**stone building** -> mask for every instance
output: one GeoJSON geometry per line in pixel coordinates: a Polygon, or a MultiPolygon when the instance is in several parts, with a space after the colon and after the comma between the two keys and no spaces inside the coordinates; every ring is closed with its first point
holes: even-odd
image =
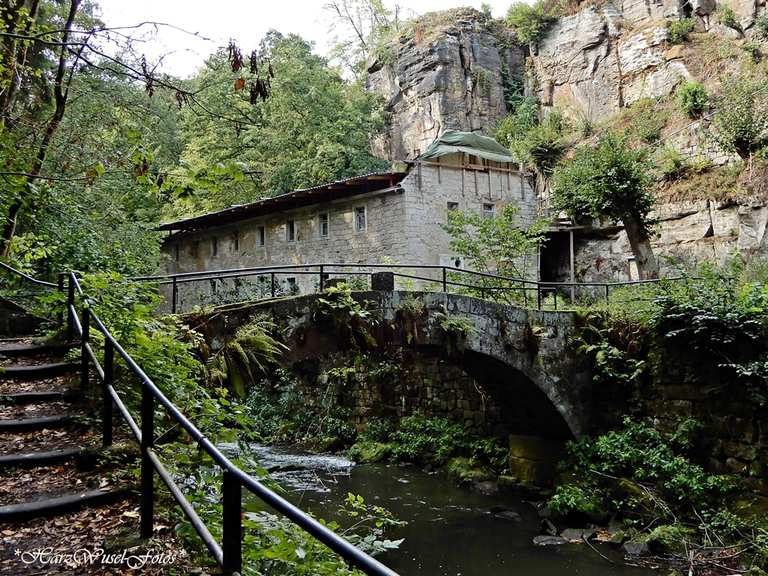
{"type": "MultiPolygon", "coordinates": [[[[369,263],[456,265],[460,261],[450,248],[448,234],[441,228],[450,210],[475,211],[490,218],[509,202],[519,206],[519,224],[524,227],[536,217],[536,200],[532,187],[504,148],[492,139],[471,133],[447,131],[403,171],[372,173],[295,191],[199,216],[161,225],[158,229],[171,232],[162,245],[168,273],[286,265],[306,265],[322,263],[369,263]]],[[[260,286],[271,289],[271,278],[264,276],[218,284],[214,281],[192,283],[178,286],[181,305],[191,306],[198,301],[211,301],[210,291],[256,289],[260,286]]],[[[278,274],[280,292],[314,290],[320,277],[296,271],[278,274]]]]}

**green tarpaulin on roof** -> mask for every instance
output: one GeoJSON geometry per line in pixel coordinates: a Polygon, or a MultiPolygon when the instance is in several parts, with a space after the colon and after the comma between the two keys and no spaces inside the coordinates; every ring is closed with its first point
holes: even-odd
{"type": "Polygon", "coordinates": [[[419,158],[423,159],[436,158],[444,155],[463,152],[492,161],[501,162],[515,162],[508,150],[492,138],[475,133],[452,130],[447,130],[429,146],[419,158]]]}

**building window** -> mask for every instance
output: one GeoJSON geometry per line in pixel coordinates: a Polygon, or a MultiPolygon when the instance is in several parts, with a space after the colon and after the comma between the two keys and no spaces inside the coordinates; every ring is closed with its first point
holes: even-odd
{"type": "Polygon", "coordinates": [[[288,277],[286,280],[287,293],[292,294],[297,294],[299,290],[296,278],[294,277],[288,277]]]}
{"type": "Polygon", "coordinates": [[[354,213],[355,229],[358,232],[362,232],[366,231],[367,227],[367,215],[365,206],[359,206],[354,209],[354,213]]]}
{"type": "Polygon", "coordinates": [[[321,238],[329,238],[329,213],[321,213],[318,217],[318,222],[319,234],[321,238]]]}
{"type": "Polygon", "coordinates": [[[286,242],[296,242],[296,226],[294,220],[290,220],[286,222],[286,242]]]}
{"type": "Polygon", "coordinates": [[[447,207],[448,211],[455,211],[459,209],[459,203],[457,202],[453,202],[449,201],[448,203],[447,201],[447,207]]]}
{"type": "Polygon", "coordinates": [[[239,232],[235,232],[233,236],[233,248],[234,252],[239,252],[239,232]]]}
{"type": "Polygon", "coordinates": [[[483,205],[483,209],[482,214],[484,218],[493,218],[495,215],[495,205],[491,203],[484,203],[483,205]]]}
{"type": "Polygon", "coordinates": [[[264,247],[266,243],[266,230],[265,226],[259,226],[257,229],[257,242],[259,247],[264,247]]]}

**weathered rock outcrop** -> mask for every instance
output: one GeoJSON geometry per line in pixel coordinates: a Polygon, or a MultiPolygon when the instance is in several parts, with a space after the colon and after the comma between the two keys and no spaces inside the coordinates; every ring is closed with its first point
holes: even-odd
{"type": "Polygon", "coordinates": [[[535,48],[534,64],[536,84],[534,89],[544,107],[558,107],[572,117],[584,117],[594,120],[605,119],[642,98],[656,98],[669,96],[680,82],[692,78],[680,47],[667,44],[667,23],[682,17],[693,17],[697,31],[710,33],[733,39],[752,35],[752,27],[759,12],[765,9],[765,0],[733,0],[722,2],[711,0],[696,0],[689,2],[674,0],[617,0],[597,5],[591,5],[574,14],[560,18],[548,31],[535,48]],[[717,9],[728,6],[734,11],[741,30],[721,25],[713,14],[717,9]]]}
{"type": "Polygon", "coordinates": [[[374,152],[379,156],[393,160],[411,159],[422,151],[445,129],[479,131],[492,125],[506,114],[505,83],[522,80],[524,65],[524,50],[511,42],[511,33],[476,10],[467,8],[425,15],[415,22],[409,32],[403,35],[385,63],[381,58],[371,64],[367,88],[385,97],[388,120],[386,129],[374,144],[374,152]]]}

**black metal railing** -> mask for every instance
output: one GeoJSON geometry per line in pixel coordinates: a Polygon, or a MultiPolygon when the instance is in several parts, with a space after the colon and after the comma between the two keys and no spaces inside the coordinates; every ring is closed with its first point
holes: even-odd
{"type": "MultiPolygon", "coordinates": [[[[162,480],[216,562],[226,575],[238,575],[242,567],[242,489],[248,491],[335,552],[352,566],[371,576],[399,576],[395,572],[353,545],[243,471],[226,457],[178,408],[160,389],[113,336],[93,308],[94,304],[83,290],[75,272],[67,274],[66,293],[67,334],[80,339],[81,351],[81,380],[84,387],[90,383],[91,370],[100,384],[102,401],[102,443],[105,448],[111,445],[113,433],[113,411],[115,407],[141,448],[140,533],[142,538],[151,538],[154,526],[155,474],[162,480]],[[222,543],[217,541],[159,458],[154,445],[156,438],[154,429],[155,409],[158,404],[213,460],[222,471],[222,543]],[[127,371],[138,379],[141,387],[140,424],[136,421],[115,388],[115,365],[118,358],[122,360],[127,371]],[[92,345],[92,330],[100,332],[104,338],[102,359],[92,345]]],[[[56,284],[35,279],[3,263],[2,268],[25,280],[47,288],[65,291],[63,282],[56,284]]]]}
{"type": "Polygon", "coordinates": [[[517,278],[441,265],[394,264],[319,263],[315,264],[283,265],[213,270],[135,277],[134,280],[170,287],[169,301],[172,314],[180,311],[180,288],[186,284],[232,280],[254,277],[267,279],[265,297],[273,298],[280,295],[277,278],[288,276],[308,276],[317,278],[316,285],[321,292],[332,275],[369,277],[376,272],[391,271],[394,277],[406,281],[415,281],[427,286],[431,285],[445,293],[458,290],[470,290],[482,297],[501,298],[509,294],[516,300],[516,304],[541,310],[547,308],[557,310],[564,304],[577,305],[579,295],[588,294],[591,301],[602,300],[610,304],[611,293],[618,288],[644,285],[667,281],[679,281],[691,278],[683,276],[643,280],[608,282],[551,282],[517,278]]]}

